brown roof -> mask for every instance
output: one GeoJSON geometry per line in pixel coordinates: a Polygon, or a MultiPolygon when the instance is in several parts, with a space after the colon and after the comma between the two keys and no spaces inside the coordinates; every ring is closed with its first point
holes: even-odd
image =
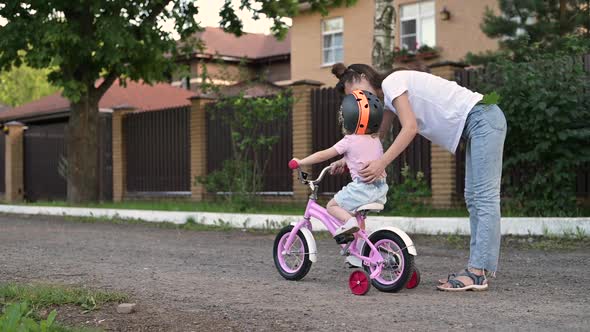
{"type": "Polygon", "coordinates": [[[277,94],[284,89],[269,82],[241,82],[236,84],[227,86],[221,88],[221,94],[225,96],[237,96],[241,93],[244,93],[244,96],[251,97],[262,97],[277,94]]]}
{"type": "MultiPolygon", "coordinates": [[[[190,106],[190,98],[194,96],[193,92],[163,83],[155,84],[151,86],[140,82],[128,82],[126,87],[121,87],[117,80],[105,94],[99,103],[100,108],[112,109],[124,105],[129,105],[140,111],[150,111],[177,107],[190,106]]],[[[4,111],[0,113],[0,120],[5,121],[35,116],[46,115],[63,111],[68,111],[70,107],[70,102],[59,93],[56,93],[26,104],[4,111]]]]}
{"type": "Polygon", "coordinates": [[[211,27],[206,27],[204,31],[196,34],[204,43],[205,48],[204,53],[208,55],[219,55],[239,58],[258,59],[281,55],[286,55],[290,54],[290,31],[282,41],[278,41],[274,36],[261,34],[250,33],[246,33],[239,37],[232,34],[224,32],[221,28],[211,27]]]}

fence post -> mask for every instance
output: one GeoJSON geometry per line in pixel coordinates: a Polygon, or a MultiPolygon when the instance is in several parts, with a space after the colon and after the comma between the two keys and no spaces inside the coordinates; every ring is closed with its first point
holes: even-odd
{"type": "Polygon", "coordinates": [[[196,181],[197,177],[207,175],[207,120],[206,113],[208,105],[212,102],[213,98],[200,95],[190,98],[191,102],[190,125],[189,129],[190,145],[190,177],[191,199],[195,201],[201,201],[205,198],[206,190],[204,186],[196,181]]]}
{"type": "MultiPolygon", "coordinates": [[[[431,144],[431,173],[432,195],[432,205],[436,208],[449,208],[458,205],[459,199],[456,194],[456,181],[461,181],[461,179],[456,179],[456,161],[454,155],[438,145],[431,144]]],[[[455,71],[465,67],[465,65],[451,62],[443,62],[429,66],[432,74],[450,80],[455,80],[455,71]]]]}
{"type": "MultiPolygon", "coordinates": [[[[299,158],[303,158],[313,153],[312,148],[312,114],[311,93],[313,89],[322,85],[323,83],[317,81],[307,80],[301,80],[293,83],[292,88],[294,100],[293,102],[292,119],[293,128],[292,129],[293,155],[299,158]]],[[[296,200],[306,200],[308,195],[307,187],[298,184],[297,176],[296,172],[293,172],[293,198],[296,200]]],[[[287,165],[285,160],[285,162],[285,168],[287,165]]]]}
{"type": "Polygon", "coordinates": [[[21,202],[24,197],[24,172],[23,147],[24,131],[28,128],[22,123],[13,121],[5,124],[6,130],[8,130],[5,141],[5,198],[6,202],[21,202]]]}
{"type": "Polygon", "coordinates": [[[126,192],[126,175],[127,153],[126,149],[123,122],[126,115],[134,111],[134,107],[127,105],[122,105],[113,109],[112,118],[112,164],[113,172],[112,170],[113,178],[113,201],[118,202],[122,201],[126,192]]]}

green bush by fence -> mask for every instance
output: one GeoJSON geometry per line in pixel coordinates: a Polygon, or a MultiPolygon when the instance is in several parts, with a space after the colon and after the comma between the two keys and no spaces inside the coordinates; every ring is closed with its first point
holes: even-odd
{"type": "Polygon", "coordinates": [[[505,144],[503,185],[507,187],[505,192],[517,209],[523,209],[528,215],[574,215],[576,210],[576,170],[590,159],[590,74],[584,70],[583,56],[567,57],[551,55],[539,55],[535,62],[517,63],[506,60],[500,60],[487,66],[476,79],[474,89],[484,93],[495,91],[501,96],[500,105],[506,116],[508,123],[508,130],[505,144]]]}

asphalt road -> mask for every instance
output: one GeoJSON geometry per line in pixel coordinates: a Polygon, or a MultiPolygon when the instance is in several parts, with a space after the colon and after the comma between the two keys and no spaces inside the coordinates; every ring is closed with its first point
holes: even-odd
{"type": "Polygon", "coordinates": [[[0,281],[61,283],[126,292],[138,305],[138,312],[130,315],[116,315],[112,306],[85,315],[65,309],[60,316],[65,322],[100,327],[107,330],[126,331],[326,331],[358,330],[383,331],[474,330],[527,330],[544,331],[567,330],[590,330],[590,248],[562,251],[543,251],[506,246],[502,248],[501,269],[487,292],[444,293],[435,290],[435,280],[462,268],[468,256],[467,248],[457,249],[448,245],[439,237],[415,237],[418,254],[416,261],[422,272],[422,283],[418,288],[394,294],[380,292],[373,288],[365,297],[353,296],[346,285],[350,270],[346,268],[332,239],[320,239],[318,243],[319,257],[308,275],[298,282],[284,280],[275,269],[272,258],[273,235],[237,231],[207,232],[160,228],[149,225],[121,225],[102,222],[86,223],[52,217],[0,215],[0,281]]]}

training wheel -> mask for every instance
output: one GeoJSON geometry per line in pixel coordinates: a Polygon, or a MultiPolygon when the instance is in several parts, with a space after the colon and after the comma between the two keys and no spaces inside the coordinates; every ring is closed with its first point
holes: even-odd
{"type": "Polygon", "coordinates": [[[364,295],[369,291],[371,282],[367,273],[361,270],[357,270],[352,272],[349,278],[349,287],[352,293],[356,295],[364,295]]]}
{"type": "Polygon", "coordinates": [[[419,285],[420,281],[420,272],[418,268],[414,266],[414,270],[409,281],[407,282],[406,287],[407,289],[411,289],[415,288],[419,285]]]}

